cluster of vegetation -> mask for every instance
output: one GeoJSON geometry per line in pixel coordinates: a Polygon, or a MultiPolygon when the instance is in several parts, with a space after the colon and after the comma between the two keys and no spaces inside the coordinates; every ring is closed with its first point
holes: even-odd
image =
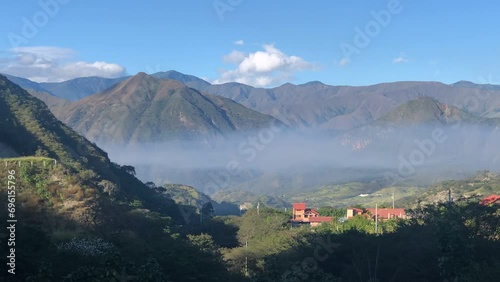
{"type": "MultiPolygon", "coordinates": [[[[128,281],[218,281],[223,280],[238,281],[238,275],[230,273],[218,250],[210,236],[190,233],[189,225],[196,225],[197,221],[187,222],[179,206],[172,204],[168,198],[158,194],[163,199],[160,206],[146,197],[135,200],[127,200],[113,197],[105,193],[103,188],[83,184],[75,175],[67,173],[67,169],[63,165],[53,166],[23,162],[19,168],[18,160],[9,163],[5,170],[0,170],[0,179],[7,179],[7,170],[16,170],[16,216],[18,220],[16,227],[17,240],[16,251],[17,273],[15,278],[2,273],[2,281],[88,281],[120,281],[124,279],[128,281]],[[173,206],[176,210],[170,211],[173,206]]],[[[0,209],[7,210],[7,191],[2,185],[0,209]]],[[[0,235],[0,244],[6,245],[7,234],[3,230],[0,235]]],[[[0,217],[5,222],[6,213],[2,213],[0,217]]],[[[187,216],[197,217],[195,211],[187,216]]],[[[210,218],[210,211],[202,211],[210,218]]],[[[144,189],[140,185],[136,189],[144,189]]],[[[5,257],[1,261],[5,263],[5,257]]]]}
{"type": "MultiPolygon", "coordinates": [[[[358,216],[346,221],[335,220],[331,223],[312,228],[308,226],[292,228],[289,221],[290,214],[268,208],[252,209],[241,217],[224,217],[214,218],[205,228],[220,248],[225,260],[229,263],[231,271],[243,275],[249,281],[447,281],[496,281],[500,274],[500,205],[486,206],[478,204],[478,198],[471,201],[461,201],[454,204],[436,204],[409,211],[412,218],[407,220],[388,220],[378,222],[378,233],[375,234],[375,222],[367,217],[358,216]],[[232,248],[223,244],[236,241],[237,245],[232,248]],[[218,228],[210,228],[216,221],[218,228]]],[[[341,215],[340,210],[331,209],[331,214],[341,215]]]]}

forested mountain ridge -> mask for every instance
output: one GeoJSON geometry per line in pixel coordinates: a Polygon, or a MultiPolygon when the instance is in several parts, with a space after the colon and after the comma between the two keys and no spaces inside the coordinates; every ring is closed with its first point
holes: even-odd
{"type": "MultiPolygon", "coordinates": [[[[202,278],[209,281],[232,280],[234,275],[227,272],[223,263],[214,250],[201,249],[200,244],[210,243],[211,238],[188,234],[183,226],[187,224],[181,208],[167,196],[141,182],[134,176],[135,170],[130,166],[121,166],[111,162],[106,153],[55,118],[44,103],[30,95],[23,89],[0,76],[0,143],[24,158],[2,159],[6,167],[0,171],[0,180],[7,181],[8,175],[13,175],[16,188],[16,253],[17,277],[9,276],[6,271],[1,274],[3,281],[58,281],[64,279],[71,281],[118,281],[124,279],[135,281],[196,281],[202,278]],[[204,265],[208,268],[192,272],[196,265],[204,265]]],[[[7,210],[7,187],[2,184],[0,194],[2,199],[0,206],[2,210],[7,210]]],[[[7,244],[4,230],[0,236],[1,244],[7,244]]],[[[2,213],[1,218],[5,222],[6,213],[2,213]]]]}
{"type": "Polygon", "coordinates": [[[88,97],[73,103],[55,113],[62,121],[91,140],[100,143],[110,143],[116,145],[133,144],[202,138],[203,139],[220,138],[238,132],[255,130],[270,126],[270,122],[279,122],[271,117],[246,108],[226,98],[210,95],[204,95],[175,80],[155,78],[144,73],[140,73],[103,92],[88,97]]]}

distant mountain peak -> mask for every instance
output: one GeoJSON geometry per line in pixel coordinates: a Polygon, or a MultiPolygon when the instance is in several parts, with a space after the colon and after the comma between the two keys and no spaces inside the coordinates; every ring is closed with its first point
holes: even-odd
{"type": "MultiPolygon", "coordinates": [[[[192,75],[188,75],[175,70],[169,70],[165,72],[162,73],[170,75],[187,76],[191,76],[192,75]]],[[[157,72],[157,74],[161,73],[163,72],[157,72]]]]}
{"type": "Polygon", "coordinates": [[[156,84],[158,83],[156,79],[156,78],[150,76],[143,72],[140,72],[115,86],[121,89],[135,88],[133,89],[146,88],[150,88],[152,84],[156,84]]]}
{"type": "Polygon", "coordinates": [[[156,81],[156,78],[152,76],[147,74],[144,72],[138,72],[137,74],[131,77],[124,81],[134,80],[138,80],[151,79],[155,79],[156,81]]]}
{"type": "Polygon", "coordinates": [[[148,77],[149,75],[144,72],[139,72],[133,77],[142,77],[140,78],[144,77],[148,77]]]}
{"type": "Polygon", "coordinates": [[[201,87],[206,86],[212,85],[210,83],[202,79],[192,75],[183,74],[183,73],[173,70],[168,70],[170,71],[162,72],[158,72],[150,75],[157,78],[165,79],[170,79],[179,81],[185,84],[189,83],[194,85],[193,86],[201,87]]]}
{"type": "Polygon", "coordinates": [[[276,89],[291,89],[299,87],[303,88],[306,87],[311,87],[320,88],[327,87],[329,86],[325,84],[320,81],[310,81],[299,85],[288,82],[282,85],[275,88],[276,89]]]}
{"type": "Polygon", "coordinates": [[[298,85],[288,82],[280,86],[287,86],[288,87],[293,86],[294,87],[298,85]]]}
{"type": "Polygon", "coordinates": [[[303,84],[300,85],[303,86],[314,86],[318,85],[322,86],[326,86],[327,85],[320,81],[309,81],[311,82],[307,82],[303,84]]]}
{"type": "Polygon", "coordinates": [[[60,119],[95,142],[113,142],[117,144],[137,144],[141,142],[160,142],[174,140],[181,140],[207,138],[215,138],[241,130],[253,130],[263,128],[269,125],[273,118],[244,107],[229,99],[207,94],[205,95],[179,81],[165,78],[158,78],[141,72],[111,88],[71,104],[61,110],[60,119]]]}
{"type": "Polygon", "coordinates": [[[456,82],[452,84],[452,86],[463,87],[476,87],[479,85],[477,84],[476,84],[470,81],[462,80],[457,82],[456,82]]]}
{"type": "Polygon", "coordinates": [[[166,95],[170,92],[168,90],[172,91],[182,89],[189,89],[186,85],[176,80],[168,79],[164,78],[162,79],[154,77],[143,72],[140,72],[135,75],[120,83],[115,86],[120,91],[104,91],[103,95],[113,95],[119,97],[135,96],[139,96],[144,97],[148,102],[158,95],[166,95]]]}

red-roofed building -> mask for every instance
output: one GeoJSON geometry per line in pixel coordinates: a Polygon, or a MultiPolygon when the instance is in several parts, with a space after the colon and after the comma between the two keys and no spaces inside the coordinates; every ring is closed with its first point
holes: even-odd
{"type": "MultiPolygon", "coordinates": [[[[401,208],[378,208],[378,219],[381,220],[386,220],[392,218],[397,218],[406,219],[407,217],[406,212],[405,214],[405,209],[401,208]]],[[[376,209],[374,208],[368,208],[364,209],[354,208],[352,207],[347,209],[347,216],[346,214],[347,219],[350,219],[357,215],[361,215],[368,216],[373,219],[375,219],[376,209]]]]}
{"type": "Polygon", "coordinates": [[[484,197],[480,203],[484,205],[496,204],[500,204],[500,196],[498,195],[493,194],[485,198],[484,197]]]}
{"type": "MultiPolygon", "coordinates": [[[[401,208],[393,208],[395,209],[389,208],[378,208],[377,210],[378,216],[378,220],[385,220],[389,219],[394,218],[406,219],[407,217],[405,211],[405,209],[401,208]]],[[[376,208],[367,208],[366,211],[371,213],[371,218],[375,219],[376,212],[376,208]]]]}
{"type": "Polygon", "coordinates": [[[351,208],[347,208],[347,213],[346,218],[349,219],[354,217],[354,216],[363,214],[364,212],[363,210],[358,208],[350,207],[351,208]]]}
{"type": "Polygon", "coordinates": [[[303,221],[305,215],[306,205],[305,203],[294,203],[293,206],[293,220],[296,221],[303,221]]]}
{"type": "Polygon", "coordinates": [[[306,208],[306,204],[304,203],[294,203],[293,206],[293,216],[292,221],[296,223],[308,223],[313,226],[319,225],[320,223],[325,222],[331,222],[333,219],[333,217],[321,217],[318,211],[314,210],[315,209],[306,208]]]}
{"type": "Polygon", "coordinates": [[[311,226],[316,226],[322,223],[327,222],[332,222],[333,218],[333,217],[320,216],[316,216],[316,217],[309,218],[309,222],[311,226]]]}
{"type": "Polygon", "coordinates": [[[294,209],[298,209],[305,210],[306,208],[306,203],[294,203],[293,206],[294,209]]]}

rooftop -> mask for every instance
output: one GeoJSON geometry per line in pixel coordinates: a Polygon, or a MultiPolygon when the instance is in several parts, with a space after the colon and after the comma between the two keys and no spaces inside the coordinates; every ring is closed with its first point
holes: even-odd
{"type": "Polygon", "coordinates": [[[483,198],[483,199],[480,203],[484,205],[487,205],[495,203],[500,203],[500,196],[498,195],[493,194],[485,198],[483,198]]]}
{"type": "MultiPolygon", "coordinates": [[[[405,209],[403,208],[378,208],[377,213],[379,218],[381,219],[386,218],[390,218],[393,216],[404,216],[405,214],[405,209]]],[[[376,209],[374,208],[367,208],[366,210],[372,214],[374,217],[376,213],[376,209]]]]}
{"type": "Polygon", "coordinates": [[[309,218],[309,222],[331,222],[333,219],[333,217],[319,216],[317,217],[313,217],[309,218]]]}
{"type": "Polygon", "coordinates": [[[304,210],[306,209],[306,203],[293,203],[293,209],[297,209],[304,210]]]}

